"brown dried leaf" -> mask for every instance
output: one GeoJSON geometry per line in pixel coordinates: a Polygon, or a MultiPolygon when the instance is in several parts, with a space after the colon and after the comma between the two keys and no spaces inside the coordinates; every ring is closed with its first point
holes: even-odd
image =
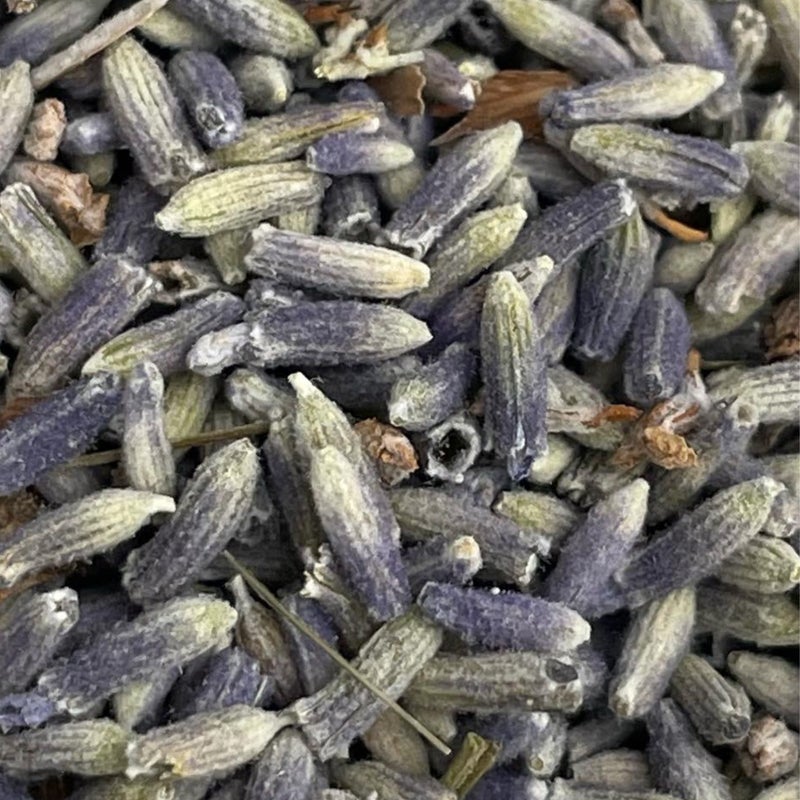
{"type": "Polygon", "coordinates": [[[392,114],[399,116],[415,116],[422,115],[426,109],[422,96],[426,81],[424,74],[418,65],[408,65],[394,70],[384,75],[378,75],[368,78],[367,82],[378,94],[392,114]]]}
{"type": "Polygon", "coordinates": [[[538,110],[539,102],[553,90],[570,88],[577,83],[569,73],[556,70],[505,70],[497,73],[483,82],[480,95],[475,105],[462,120],[435,140],[432,144],[444,144],[467,134],[492,128],[513,119],[521,124],[525,139],[542,135],[542,120],[538,110]]]}
{"type": "Polygon", "coordinates": [[[643,214],[648,220],[669,233],[682,242],[691,243],[698,243],[707,241],[709,237],[708,232],[695,229],[667,215],[662,209],[650,202],[642,202],[640,205],[643,214]]]}
{"type": "Polygon", "coordinates": [[[342,3],[332,2],[330,3],[321,3],[308,6],[303,13],[304,17],[309,24],[313,26],[334,23],[341,27],[352,21],[352,16],[349,12],[353,10],[357,7],[357,3],[345,2],[342,3]]]}
{"type": "Polygon", "coordinates": [[[643,413],[640,409],[630,406],[619,404],[612,404],[604,408],[592,418],[583,423],[590,428],[595,428],[599,427],[607,422],[621,422],[628,421],[632,422],[637,420],[641,417],[643,413]]]}
{"type": "Polygon", "coordinates": [[[371,48],[376,47],[382,47],[388,45],[388,25],[382,22],[370,29],[364,39],[364,46],[371,48]]]}
{"type": "Polygon", "coordinates": [[[767,346],[767,357],[769,361],[796,356],[800,351],[800,297],[792,296],[781,303],[774,309],[765,327],[765,342],[767,346]]]}
{"type": "Polygon", "coordinates": [[[57,156],[60,143],[67,125],[67,119],[63,103],[55,98],[47,98],[34,106],[23,140],[23,148],[25,153],[36,160],[46,162],[53,161],[57,156]]]}
{"type": "Polygon", "coordinates": [[[95,194],[87,175],[80,173],[73,173],[55,164],[24,160],[15,160],[7,169],[7,179],[28,183],[42,204],[52,212],[66,229],[73,243],[79,247],[96,243],[103,233],[109,194],[95,194]]]}
{"type": "Polygon", "coordinates": [[[379,475],[383,483],[389,486],[395,485],[403,480],[418,468],[418,461],[413,445],[401,431],[376,419],[368,419],[358,422],[353,429],[359,434],[365,451],[375,463],[379,475]]]}
{"type": "Polygon", "coordinates": [[[696,466],[698,458],[696,453],[683,437],[659,427],[647,427],[642,433],[642,445],[649,460],[665,469],[686,468],[696,466]]]}

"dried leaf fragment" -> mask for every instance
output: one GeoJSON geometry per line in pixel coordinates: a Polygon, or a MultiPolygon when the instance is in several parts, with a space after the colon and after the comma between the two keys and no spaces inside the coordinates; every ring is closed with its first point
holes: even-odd
{"type": "Polygon", "coordinates": [[[508,121],[515,120],[521,125],[525,139],[542,135],[542,119],[538,110],[539,101],[553,90],[570,88],[577,84],[567,72],[555,70],[502,70],[483,82],[480,94],[474,106],[463,119],[435,140],[433,144],[444,144],[469,133],[489,129],[508,121]]]}
{"type": "Polygon", "coordinates": [[[62,102],[54,98],[48,98],[35,105],[23,139],[23,149],[26,154],[39,161],[49,162],[55,160],[67,123],[65,108],[62,102]]]}
{"type": "Polygon", "coordinates": [[[593,417],[584,423],[586,426],[592,428],[599,427],[606,422],[612,422],[635,421],[641,417],[643,412],[639,409],[634,407],[620,404],[612,404],[604,408],[593,417]]]}
{"type": "Polygon", "coordinates": [[[25,160],[13,161],[6,172],[10,180],[28,184],[45,207],[52,212],[66,229],[74,245],[81,247],[95,243],[100,239],[105,227],[106,210],[109,202],[109,195],[95,193],[87,175],[83,173],[73,173],[55,164],[25,160]]]}
{"type": "Polygon", "coordinates": [[[773,311],[765,327],[765,342],[767,346],[767,358],[771,361],[791,357],[800,352],[800,297],[792,296],[780,303],[773,311]]]}
{"type": "Polygon", "coordinates": [[[352,20],[351,11],[357,9],[357,3],[351,2],[319,2],[321,3],[309,5],[302,13],[306,21],[312,26],[323,25],[333,23],[340,27],[344,26],[352,20]]]}
{"type": "Polygon", "coordinates": [[[363,448],[375,464],[380,478],[385,485],[392,486],[402,481],[418,468],[418,460],[413,446],[401,430],[372,418],[360,421],[353,427],[361,439],[363,448]]]}
{"type": "Polygon", "coordinates": [[[398,116],[415,116],[422,115],[426,109],[422,96],[426,81],[424,74],[418,65],[414,64],[398,68],[384,75],[373,76],[366,81],[379,95],[381,99],[392,113],[398,116]]]}

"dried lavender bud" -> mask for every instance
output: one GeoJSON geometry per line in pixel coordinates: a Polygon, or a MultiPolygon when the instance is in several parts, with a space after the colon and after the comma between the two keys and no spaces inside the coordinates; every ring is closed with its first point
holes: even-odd
{"type": "Polygon", "coordinates": [[[393,510],[404,536],[414,541],[424,541],[443,534],[451,539],[470,535],[478,543],[485,566],[500,573],[504,579],[525,588],[529,585],[538,565],[537,554],[546,555],[549,549],[547,539],[536,532],[528,531],[486,509],[475,506],[467,506],[459,499],[433,488],[401,488],[390,493],[393,510]]]}
{"type": "Polygon", "coordinates": [[[234,58],[229,64],[229,68],[237,83],[246,106],[249,110],[259,113],[277,112],[284,107],[294,89],[294,79],[292,73],[283,61],[267,55],[244,54],[234,58]]]}
{"type": "Polygon", "coordinates": [[[382,513],[375,505],[372,490],[360,482],[358,468],[349,461],[347,456],[330,447],[325,447],[311,454],[311,482],[316,508],[333,550],[348,582],[352,589],[377,620],[391,619],[404,611],[410,600],[410,592],[397,545],[399,530],[395,524],[387,530],[383,525],[382,513]]]}
{"type": "Polygon", "coordinates": [[[64,772],[88,776],[114,775],[122,773],[126,766],[126,748],[130,735],[120,726],[108,719],[98,719],[49,726],[41,730],[35,730],[0,736],[0,766],[18,773],[27,774],[37,774],[53,772],[64,772]]]}
{"type": "MultiPolygon", "coordinates": [[[[790,544],[774,537],[758,535],[738,549],[724,561],[716,573],[716,577],[723,583],[740,588],[745,591],[768,594],[778,594],[792,590],[800,581],[800,556],[790,544]]],[[[791,504],[796,507],[796,500],[792,499],[791,504]]]]}
{"type": "Polygon", "coordinates": [[[534,458],[542,454],[546,445],[546,420],[547,384],[540,336],[528,297],[512,273],[503,271],[492,276],[488,286],[481,320],[481,360],[484,384],[486,388],[485,435],[485,448],[494,450],[497,456],[505,457],[509,474],[513,481],[521,480],[527,473],[534,458]]]}
{"type": "Polygon", "coordinates": [[[724,73],[691,64],[660,64],[649,68],[629,70],[606,81],[595,82],[580,88],[557,92],[548,96],[540,107],[553,122],[561,126],[577,126],[594,123],[643,120],[656,120],[679,117],[701,104],[725,82],[724,73]]]}
{"type": "Polygon", "coordinates": [[[605,78],[626,71],[633,66],[633,58],[616,40],[593,24],[563,6],[549,0],[536,0],[533,5],[522,0],[489,0],[489,6],[512,35],[530,49],[586,78],[605,78]]]}
{"type": "Polygon", "coordinates": [[[750,726],[750,702],[742,687],[724,678],[708,661],[694,654],[687,654],[676,668],[670,682],[670,692],[672,697],[681,707],[691,720],[699,734],[712,745],[721,745],[739,742],[746,736],[750,726]]]}
{"type": "Polygon", "coordinates": [[[376,761],[399,773],[417,776],[428,776],[430,772],[429,757],[424,740],[409,724],[391,709],[386,709],[361,737],[362,741],[376,761]]]}
{"type": "Polygon", "coordinates": [[[136,31],[150,41],[162,47],[170,49],[193,49],[214,51],[220,47],[219,37],[211,30],[185,16],[176,12],[170,6],[161,8],[146,20],[138,25],[136,31]]]}
{"type": "Polygon", "coordinates": [[[378,197],[374,182],[367,175],[348,175],[334,180],[326,192],[323,202],[322,230],[324,234],[333,238],[349,241],[358,241],[371,239],[380,226],[380,213],[378,197]]]}
{"type": "Polygon", "coordinates": [[[748,179],[747,167],[742,157],[728,150],[713,140],[658,131],[630,123],[620,124],[607,123],[583,126],[572,135],[569,144],[570,151],[612,177],[628,178],[631,184],[656,194],[670,204],[693,204],[735,197],[743,191],[748,179]]]}
{"type": "Polygon", "coordinates": [[[406,695],[409,702],[428,705],[433,708],[456,710],[462,712],[494,712],[518,710],[522,707],[531,710],[554,710],[575,711],[584,699],[582,685],[572,659],[567,656],[551,656],[528,652],[466,655],[465,656],[445,655],[437,657],[424,667],[412,683],[406,695]]]}
{"type": "Polygon", "coordinates": [[[715,402],[723,401],[732,402],[738,399],[739,403],[750,403],[756,409],[759,423],[768,424],[793,421],[790,405],[796,404],[796,389],[797,379],[800,369],[800,362],[796,358],[772,364],[745,369],[733,368],[716,372],[708,383],[710,399],[715,402]]]}
{"type": "Polygon", "coordinates": [[[532,751],[537,745],[554,716],[544,712],[514,712],[510,711],[505,713],[477,715],[469,719],[469,728],[485,739],[494,742],[499,748],[496,760],[496,764],[509,764],[520,756],[532,751]]]}
{"type": "Polygon", "coordinates": [[[385,235],[390,243],[410,251],[417,257],[422,257],[441,236],[445,229],[488,199],[506,176],[523,134],[518,124],[510,122],[491,130],[467,136],[455,143],[451,149],[441,155],[420,186],[402,206],[396,210],[385,229],[385,235]]]}
{"type": "Polygon", "coordinates": [[[320,776],[319,768],[311,751],[300,733],[292,729],[280,732],[265,748],[252,770],[245,794],[241,795],[246,800],[260,800],[268,797],[277,800],[293,800],[311,796],[317,786],[320,776]]]}
{"type": "Polygon", "coordinates": [[[33,89],[30,78],[30,66],[27,62],[2,59],[2,41],[4,31],[0,31],[0,59],[9,64],[0,68],[0,103],[5,111],[0,126],[0,172],[4,171],[22,141],[26,126],[33,109],[34,100],[33,89]]]}
{"type": "Polygon", "coordinates": [[[766,0],[759,4],[759,8],[767,19],[779,53],[780,59],[788,73],[794,85],[800,84],[800,59],[794,46],[800,26],[797,10],[791,2],[786,0],[766,0]]]}
{"type": "Polygon", "coordinates": [[[626,742],[637,727],[633,721],[623,719],[606,712],[570,727],[568,734],[568,746],[569,764],[573,765],[587,758],[610,748],[618,747],[626,742]]]}
{"type": "Polygon", "coordinates": [[[248,360],[268,368],[283,365],[325,365],[366,363],[385,360],[417,348],[430,341],[430,333],[424,323],[393,307],[348,301],[301,302],[293,306],[270,309],[256,314],[251,318],[248,344],[246,349],[248,360]]]}
{"type": "Polygon", "coordinates": [[[163,404],[164,384],[161,374],[151,362],[145,361],[135,366],[127,378],[123,403],[123,462],[126,475],[131,486],[136,489],[174,496],[176,489],[175,465],[171,447],[165,429],[163,404]]]}
{"type": "Polygon", "coordinates": [[[653,289],[644,296],[631,325],[624,367],[625,394],[636,404],[647,407],[676,394],[681,387],[690,346],[691,332],[683,304],[667,289],[653,289]]]}
{"type": "Polygon", "coordinates": [[[159,286],[143,269],[124,259],[109,259],[98,263],[80,278],[55,307],[45,312],[23,342],[9,381],[9,388],[13,394],[31,396],[44,394],[58,386],[81,365],[85,358],[120,331],[151,301],[159,286]]]}
{"type": "Polygon", "coordinates": [[[750,175],[750,188],[763,199],[773,204],[782,210],[797,215],[800,211],[800,177],[800,146],[788,142],[766,141],[738,142],[731,146],[732,151],[742,156],[747,164],[750,175]]]}
{"type": "Polygon", "coordinates": [[[667,0],[667,2],[650,4],[651,22],[657,31],[659,40],[667,55],[674,60],[697,65],[724,73],[726,82],[703,106],[704,113],[712,120],[728,118],[741,104],[741,100],[734,61],[721,32],[710,12],[708,5],[700,0],[685,2],[667,0]]]}
{"type": "Polygon", "coordinates": [[[681,243],[673,244],[661,253],[655,265],[654,285],[667,288],[679,295],[684,295],[694,289],[701,279],[716,250],[716,245],[712,242],[700,242],[696,243],[681,243]]]}
{"type": "Polygon", "coordinates": [[[6,424],[0,433],[0,495],[6,495],[31,483],[50,469],[83,452],[110,420],[120,402],[122,391],[121,382],[117,376],[104,372],[77,382],[65,389],[54,393],[35,404],[6,424]]]}
{"type": "Polygon", "coordinates": [[[705,749],[697,738],[689,721],[672,700],[661,700],[648,715],[646,719],[649,738],[647,752],[654,781],[658,788],[689,800],[730,800],[731,796],[727,781],[717,769],[712,755],[705,749]]]}
{"type": "Polygon", "coordinates": [[[501,492],[492,506],[493,511],[512,520],[521,527],[537,532],[550,539],[552,551],[556,551],[567,536],[580,526],[583,521],[582,514],[569,503],[545,492],[538,492],[523,490],[501,492]]]}
{"type": "Polygon", "coordinates": [[[425,78],[424,94],[431,101],[447,104],[462,111],[470,110],[475,104],[476,98],[475,87],[470,77],[460,71],[455,63],[449,58],[432,48],[425,48],[424,53],[424,61],[419,65],[425,78]]]}
{"type": "Polygon", "coordinates": [[[593,249],[582,272],[578,302],[577,326],[572,342],[573,347],[584,357],[606,360],[613,358],[621,344],[652,278],[658,240],[652,235],[638,211],[593,249]]]}
{"type": "Polygon", "coordinates": [[[388,249],[365,244],[281,231],[269,224],[262,224],[252,232],[252,244],[245,259],[246,268],[255,274],[288,284],[320,290],[332,294],[396,299],[428,284],[429,274],[427,267],[420,262],[388,249]]]}
{"type": "Polygon", "coordinates": [[[113,256],[121,256],[129,258],[136,263],[145,263],[153,259],[160,249],[166,237],[155,225],[153,217],[164,205],[164,198],[158,194],[143,180],[135,176],[124,183],[111,206],[105,231],[95,247],[95,259],[99,260],[113,256]]]}
{"type": "Polygon", "coordinates": [[[564,603],[590,619],[604,615],[619,605],[619,597],[610,585],[614,574],[624,563],[635,542],[642,532],[647,506],[649,487],[646,481],[639,479],[616,491],[592,507],[580,527],[568,537],[561,548],[555,568],[548,576],[544,585],[544,596],[551,600],[564,603]]]}
{"type": "Polygon", "coordinates": [[[0,657],[0,695],[24,691],[52,657],[70,629],[74,627],[79,615],[78,596],[73,590],[64,588],[44,593],[29,592],[6,601],[0,607],[0,629],[5,645],[0,657]]]}
{"type": "Polygon", "coordinates": [[[695,509],[685,514],[667,530],[653,538],[617,575],[616,579],[629,601],[636,605],[675,589],[693,584],[713,573],[726,558],[755,535],[761,529],[769,514],[773,501],[783,487],[771,478],[766,477],[742,483],[721,491],[695,509]]]}
{"type": "Polygon", "coordinates": [[[560,362],[570,343],[575,325],[577,310],[580,268],[577,260],[565,265],[543,288],[536,299],[533,308],[541,328],[544,352],[548,366],[560,362]]]}
{"type": "Polygon", "coordinates": [[[225,379],[225,396],[229,404],[250,421],[265,420],[276,422],[284,418],[292,412],[293,400],[288,385],[283,381],[252,368],[250,369],[237,369],[225,379]]]}
{"type": "Polygon", "coordinates": [[[391,4],[380,23],[387,26],[387,42],[392,52],[403,53],[420,49],[427,46],[440,37],[443,32],[448,29],[466,9],[469,4],[466,0],[447,0],[432,8],[422,0],[400,0],[391,4]]]}
{"type": "Polygon", "coordinates": [[[456,800],[458,794],[430,776],[410,775],[395,771],[386,765],[375,761],[361,761],[356,763],[336,763],[333,767],[333,774],[337,783],[361,797],[374,797],[379,800],[456,800]]]}
{"type": "Polygon", "coordinates": [[[462,345],[451,345],[435,360],[427,364],[411,375],[401,377],[393,384],[388,404],[389,418],[392,424],[414,431],[424,430],[440,422],[446,417],[464,407],[469,389],[475,373],[475,357],[462,345]]]}
{"type": "Polygon", "coordinates": [[[198,21],[225,39],[234,42],[243,48],[257,52],[265,52],[278,57],[294,60],[309,56],[317,50],[319,43],[313,30],[290,4],[281,0],[243,0],[232,7],[218,0],[179,0],[176,10],[192,20],[198,21]]]}
{"type": "MultiPolygon", "coordinates": [[[[300,682],[305,693],[310,695],[322,689],[337,673],[337,665],[318,645],[285,620],[281,620],[285,637],[288,643],[300,682]]],[[[295,593],[282,598],[283,607],[298,616],[314,629],[317,635],[333,647],[337,647],[339,637],[332,619],[319,602],[295,593]]]]}
{"type": "Polygon", "coordinates": [[[271,680],[262,677],[258,661],[239,648],[227,648],[210,658],[197,676],[187,671],[179,679],[171,694],[172,720],[181,720],[198,713],[219,710],[235,705],[260,705],[272,690],[271,680]]]}
{"type": "Polygon", "coordinates": [[[655,788],[653,783],[647,758],[644,753],[635,750],[620,749],[606,751],[578,762],[571,767],[572,777],[576,784],[610,791],[627,792],[633,791],[648,792],[655,788]]]}
{"type": "Polygon", "coordinates": [[[201,654],[225,644],[225,640],[236,619],[235,611],[226,602],[202,597],[180,597],[144,612],[130,622],[120,622],[109,630],[99,633],[91,640],[42,674],[37,682],[38,690],[55,702],[58,708],[74,716],[84,715],[100,701],[133,682],[151,680],[163,672],[187,663],[201,654]]]}
{"type": "MultiPolygon", "coordinates": [[[[342,671],[326,686],[315,694],[297,701],[291,708],[313,751],[325,762],[335,755],[346,755],[350,742],[367,731],[385,708],[384,703],[347,672],[342,671]]],[[[358,657],[353,662],[354,667],[393,699],[402,696],[414,677],[434,655],[441,642],[442,634],[436,626],[424,619],[418,611],[412,610],[384,625],[360,648],[358,657]]]]}
{"type": "Polygon", "coordinates": [[[169,79],[176,94],[181,101],[201,138],[208,147],[215,148],[229,144],[237,139],[241,132],[244,120],[244,102],[234,77],[220,59],[211,53],[194,50],[182,50],[170,60],[168,71],[169,79]]]}
{"type": "Polygon", "coordinates": [[[589,624],[575,612],[564,605],[512,592],[504,593],[497,590],[466,589],[439,583],[426,583],[416,601],[427,615],[446,629],[454,632],[470,645],[478,645],[490,649],[533,650],[557,652],[573,650],[588,639],[591,631],[589,624]]]}
{"type": "Polygon", "coordinates": [[[361,173],[377,174],[394,170],[404,166],[414,160],[415,155],[413,149],[405,143],[389,136],[364,134],[353,130],[325,135],[311,145],[306,152],[306,163],[312,170],[334,176],[343,176],[361,173]]]}
{"type": "Polygon", "coordinates": [[[130,780],[124,776],[98,779],[86,782],[70,796],[70,800],[196,800],[200,791],[209,784],[204,780],[205,787],[198,786],[198,781],[169,781],[145,777],[130,780]]]}
{"type": "Polygon", "coordinates": [[[197,178],[175,193],[167,204],[156,216],[156,223],[160,229],[191,237],[205,236],[252,225],[281,212],[309,205],[322,196],[328,180],[298,163],[288,162],[225,169],[197,178]]]}
{"type": "MultiPolygon", "coordinates": [[[[525,288],[531,283],[530,298],[534,301],[542,287],[538,274],[541,270],[540,256],[549,256],[558,268],[553,280],[565,270],[570,262],[598,242],[612,230],[625,223],[637,209],[632,193],[623,181],[604,181],[552,206],[539,217],[529,221],[523,228],[512,247],[500,260],[500,264],[511,271],[525,288]]],[[[627,225],[635,224],[635,220],[627,225]]]]}
{"type": "Polygon", "coordinates": [[[753,723],[745,745],[738,753],[745,775],[760,783],[772,781],[789,773],[796,769],[798,764],[798,734],[790,731],[784,722],[769,716],[764,716],[753,723]]]}
{"type": "Polygon", "coordinates": [[[69,122],[66,128],[60,146],[61,151],[72,156],[80,155],[85,156],[102,154],[113,150],[122,149],[127,147],[118,130],[113,115],[109,112],[97,112],[81,116],[69,122]]]}
{"type": "Polygon", "coordinates": [[[520,800],[545,800],[549,791],[548,783],[506,768],[495,768],[486,773],[470,791],[470,800],[502,800],[509,797],[520,798],[520,800]]]}
{"type": "Polygon", "coordinates": [[[759,646],[795,646],[800,632],[796,605],[786,595],[764,595],[748,593],[727,587],[703,586],[698,589],[698,629],[720,633],[727,633],[741,640],[754,642],[759,646]]]}
{"type": "Polygon", "coordinates": [[[103,75],[104,91],[120,133],[127,142],[147,182],[159,193],[169,194],[208,168],[206,158],[196,143],[164,73],[155,59],[132,37],[128,36],[115,43],[106,51],[103,61],[103,75]]]}
{"type": "Polygon", "coordinates": [[[326,135],[344,130],[357,129],[364,133],[375,133],[379,128],[383,106],[376,102],[342,102],[334,105],[313,104],[245,122],[242,135],[236,142],[218,150],[214,154],[215,162],[221,167],[227,167],[285,161],[303,154],[309,145],[326,135]]]}
{"type": "Polygon", "coordinates": [[[95,25],[98,19],[108,4],[108,0],[82,0],[76,3],[65,0],[58,0],[58,2],[45,3],[37,8],[32,13],[21,16],[10,22],[5,22],[0,33],[0,66],[5,67],[19,58],[31,64],[39,64],[52,54],[66,47],[95,25]]]}
{"type": "Polygon", "coordinates": [[[690,646],[695,613],[695,593],[693,588],[676,589],[661,599],[652,601],[637,612],[628,629],[609,689],[609,706],[619,716],[626,718],[640,717],[648,713],[662,696],[676,667],[680,663],[690,646]]]}
{"type": "Polygon", "coordinates": [[[315,509],[307,472],[300,464],[300,451],[291,419],[283,419],[271,425],[268,439],[263,446],[268,465],[268,481],[272,493],[287,525],[292,542],[299,554],[314,553],[325,537],[315,509]]]}
{"type": "Polygon", "coordinates": [[[134,682],[128,685],[114,695],[111,700],[112,713],[117,722],[127,730],[141,732],[156,726],[162,715],[164,703],[170,690],[181,672],[178,668],[173,668],[159,674],[149,681],[134,682]]]}
{"type": "Polygon", "coordinates": [[[286,638],[279,620],[272,611],[254,601],[247,589],[241,576],[237,575],[229,582],[229,588],[234,596],[238,615],[236,630],[237,641],[244,650],[259,661],[263,673],[273,678],[275,683],[274,695],[278,705],[284,706],[302,694],[298,676],[286,638]]]}
{"type": "Polygon", "coordinates": [[[483,566],[480,549],[474,538],[467,536],[450,539],[444,536],[440,536],[403,552],[403,560],[410,584],[412,595],[416,596],[428,581],[438,581],[458,585],[466,585],[483,566]]]}
{"type": "Polygon", "coordinates": [[[744,688],[753,701],[771,713],[784,718],[796,729],[800,718],[800,670],[793,664],[783,658],[740,650],[736,650],[728,654],[727,659],[728,670],[744,688]]]}
{"type": "Polygon", "coordinates": [[[237,296],[224,292],[215,292],[210,295],[184,307],[171,314],[140,325],[113,338],[94,353],[83,366],[82,374],[91,374],[105,369],[127,374],[135,365],[147,360],[152,361],[165,377],[184,369],[187,353],[196,340],[204,334],[224,327],[237,321],[245,311],[244,303],[237,296]]]}
{"type": "Polygon", "coordinates": [[[86,262],[78,249],[74,246],[39,202],[30,187],[22,183],[13,183],[0,192],[0,232],[4,257],[10,259],[18,272],[33,291],[46,303],[54,303],[62,297],[86,269],[86,262]]]}
{"type": "Polygon", "coordinates": [[[771,294],[775,285],[779,285],[795,263],[800,246],[800,236],[797,232],[796,217],[775,209],[768,209],[753,218],[745,227],[741,228],[729,245],[717,252],[695,294],[698,305],[705,310],[714,313],[737,313],[747,299],[762,300],[771,294]]]}
{"type": "Polygon", "coordinates": [[[278,717],[276,713],[241,705],[235,705],[219,710],[196,714],[172,725],[154,729],[141,736],[134,737],[127,746],[125,773],[129,779],[143,775],[154,775],[164,779],[171,776],[186,778],[213,776],[231,771],[256,757],[289,721],[278,717]]]}
{"type": "Polygon", "coordinates": [[[237,532],[250,511],[259,467],[256,450],[248,439],[240,439],[226,446],[205,459],[182,494],[174,514],[148,543],[130,554],[123,570],[123,584],[132,598],[138,602],[166,599],[194,581],[202,570],[220,553],[237,532]]]}

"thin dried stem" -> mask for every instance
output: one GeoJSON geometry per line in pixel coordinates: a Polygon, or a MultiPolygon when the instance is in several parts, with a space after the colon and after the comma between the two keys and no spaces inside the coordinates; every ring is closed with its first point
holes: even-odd
{"type": "Polygon", "coordinates": [[[83,63],[93,56],[99,53],[148,19],[156,12],[166,5],[169,0],[138,0],[140,1],[105,21],[68,47],[49,58],[31,72],[31,79],[35,89],[40,90],[65,73],[83,63]]]}
{"type": "MultiPolygon", "coordinates": [[[[171,446],[176,449],[205,445],[268,433],[270,425],[266,422],[257,422],[225,429],[204,432],[181,438],[170,440],[171,446]]],[[[74,467],[95,466],[117,462],[122,458],[122,452],[119,448],[105,451],[83,455],[72,460],[65,466],[74,467]]]]}
{"type": "Polygon", "coordinates": [[[368,678],[359,671],[345,658],[325,641],[301,618],[286,609],[275,595],[265,586],[243,565],[226,550],[224,555],[256,595],[278,614],[287,620],[322,649],[333,660],[394,711],[430,743],[445,755],[449,755],[452,751],[449,747],[368,678]]]}

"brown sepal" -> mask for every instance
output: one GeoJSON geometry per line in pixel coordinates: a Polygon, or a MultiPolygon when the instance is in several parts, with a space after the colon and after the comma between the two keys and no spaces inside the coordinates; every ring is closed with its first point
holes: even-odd
{"type": "Polygon", "coordinates": [[[577,83],[569,73],[556,70],[502,70],[482,83],[480,94],[473,108],[456,124],[432,142],[437,145],[447,143],[467,134],[493,128],[503,123],[514,120],[522,126],[525,139],[541,135],[543,122],[538,110],[539,102],[553,90],[570,88],[577,83]]]}
{"type": "Polygon", "coordinates": [[[353,427],[361,439],[363,449],[374,462],[382,482],[389,486],[396,485],[418,469],[418,461],[413,445],[401,431],[394,427],[372,418],[357,422],[353,427]]]}
{"type": "Polygon", "coordinates": [[[386,74],[371,76],[366,81],[378,94],[391,113],[401,117],[422,115],[425,111],[425,105],[422,96],[426,81],[424,74],[418,65],[407,65],[396,69],[386,74]]]}

